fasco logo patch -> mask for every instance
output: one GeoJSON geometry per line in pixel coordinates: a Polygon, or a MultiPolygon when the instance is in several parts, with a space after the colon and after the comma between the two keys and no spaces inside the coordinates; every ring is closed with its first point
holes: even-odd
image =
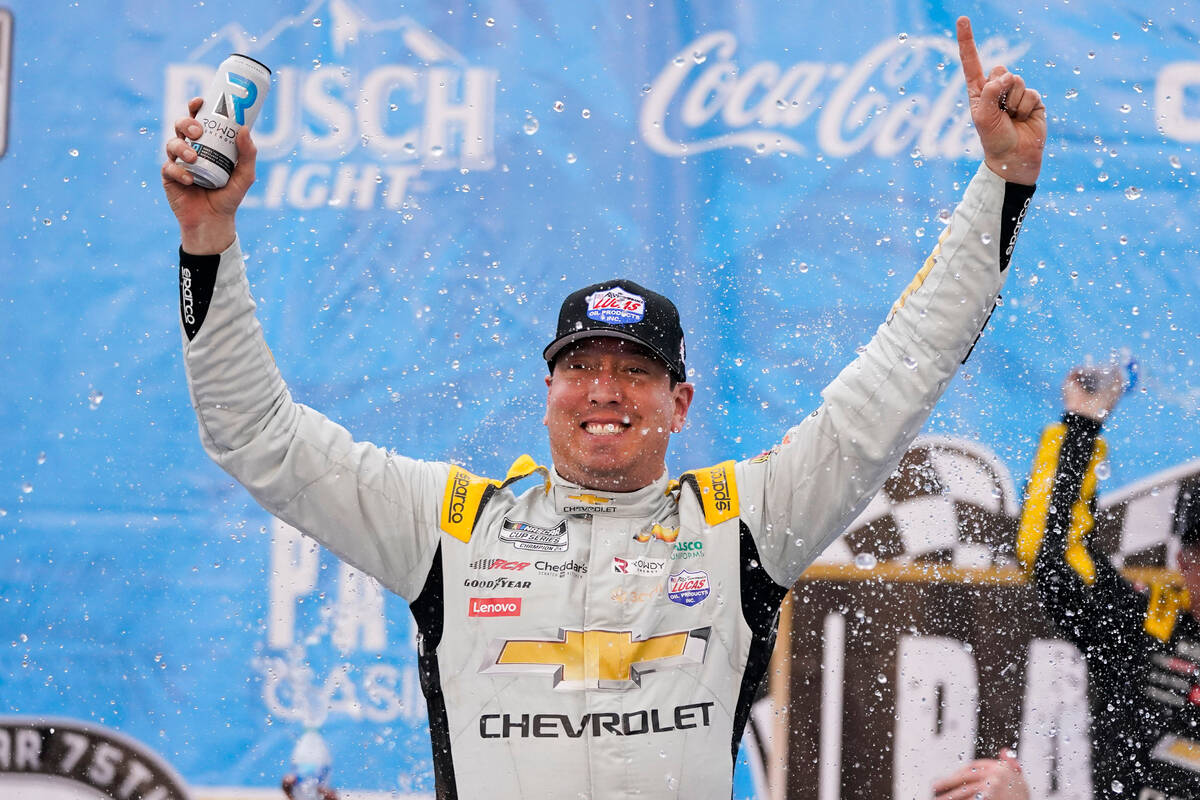
{"type": "Polygon", "coordinates": [[[671,575],[668,585],[668,597],[673,602],[691,607],[703,601],[710,593],[708,576],[706,572],[700,571],[691,572],[685,570],[671,575]]]}
{"type": "Polygon", "coordinates": [[[468,616],[475,617],[515,617],[521,615],[521,598],[512,597],[504,598],[470,598],[468,616]]]}
{"type": "Polygon", "coordinates": [[[587,296],[587,316],[591,319],[610,324],[630,324],[639,322],[644,318],[645,308],[645,300],[641,296],[633,294],[617,286],[587,296]]]}
{"type": "Polygon", "coordinates": [[[703,544],[699,541],[685,541],[681,542],[676,542],[671,557],[674,560],[695,558],[703,556],[703,544]]]}

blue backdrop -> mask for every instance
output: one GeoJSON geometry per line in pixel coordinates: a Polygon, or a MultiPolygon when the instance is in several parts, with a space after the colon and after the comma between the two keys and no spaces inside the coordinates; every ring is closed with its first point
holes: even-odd
{"type": "Polygon", "coordinates": [[[1200,141],[1200,22],[1173,3],[1057,4],[1022,10],[1007,3],[844,2],[828,7],[785,2],[467,3],[325,0],[271,4],[70,3],[54,0],[10,6],[0,52],[11,51],[4,82],[0,286],[0,695],[7,711],[91,719],[149,743],[196,786],[272,786],[305,722],[323,725],[340,786],[425,793],[433,782],[407,611],[276,525],[201,453],[180,361],[174,222],[158,184],[166,132],[228,52],[249,53],[275,70],[258,126],[259,177],[238,223],[267,338],[296,396],[365,437],[414,457],[452,459],[481,474],[499,474],[522,451],[546,462],[541,354],[562,295],[591,281],[623,274],[674,296],[684,315],[697,402],[670,459],[677,469],[758,453],[817,403],[820,389],[868,338],[927,254],[977,162],[952,32],[957,14],[972,15],[985,63],[1002,60],[1044,94],[1051,122],[1046,164],[999,310],[928,430],[980,441],[1022,476],[1042,423],[1058,413],[1060,379],[1071,365],[1124,350],[1137,359],[1142,378],[1109,428],[1112,489],[1197,455],[1196,142],[1200,141]]]}

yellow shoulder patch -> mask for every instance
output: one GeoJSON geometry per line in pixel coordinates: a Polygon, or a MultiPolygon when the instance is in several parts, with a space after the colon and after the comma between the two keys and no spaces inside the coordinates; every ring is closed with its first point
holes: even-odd
{"type": "Polygon", "coordinates": [[[1190,599],[1186,589],[1165,582],[1155,582],[1150,585],[1150,595],[1144,622],[1144,631],[1164,642],[1168,641],[1178,619],[1179,610],[1189,607],[1190,599]]]}
{"type": "Polygon", "coordinates": [[[536,473],[542,474],[546,492],[550,489],[548,468],[538,465],[529,455],[522,455],[511,465],[503,482],[477,476],[457,466],[452,466],[447,481],[443,499],[440,526],[444,532],[465,543],[470,540],[476,520],[483,505],[495,490],[536,473]]]}
{"type": "Polygon", "coordinates": [[[708,468],[684,472],[683,480],[693,483],[704,511],[706,524],[712,526],[740,516],[740,509],[735,472],[735,461],[729,460],[708,468]]]}

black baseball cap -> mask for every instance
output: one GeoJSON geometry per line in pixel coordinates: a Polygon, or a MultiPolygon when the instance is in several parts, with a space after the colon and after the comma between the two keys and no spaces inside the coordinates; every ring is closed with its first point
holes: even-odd
{"type": "Polygon", "coordinates": [[[566,346],[578,340],[591,337],[615,337],[639,343],[666,364],[672,376],[679,381],[686,381],[684,337],[676,307],[668,298],[627,279],[613,279],[585,287],[568,295],[561,306],[555,338],[545,349],[543,355],[551,371],[555,357],[566,346]]]}
{"type": "Polygon", "coordinates": [[[1179,537],[1182,545],[1187,546],[1193,546],[1200,545],[1200,475],[1191,475],[1181,482],[1175,506],[1174,519],[1174,534],[1179,537]]]}

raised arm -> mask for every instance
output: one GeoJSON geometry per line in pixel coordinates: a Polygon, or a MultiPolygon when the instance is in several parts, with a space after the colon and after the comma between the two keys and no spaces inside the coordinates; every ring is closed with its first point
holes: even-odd
{"type": "Polygon", "coordinates": [[[738,482],[747,492],[743,504],[766,523],[756,545],[772,578],[786,587],[847,527],[883,484],[922,427],[953,375],[969,354],[995,306],[1039,174],[1045,138],[1045,110],[1038,93],[1026,87],[1023,80],[999,66],[984,77],[968,21],[962,17],[957,27],[970,108],[985,154],[985,166],[980,166],[933,250],[862,353],[823,391],[822,406],[794,428],[769,455],[739,464],[738,482]]]}
{"type": "Polygon", "coordinates": [[[1061,422],[1048,426],[1043,433],[1026,490],[1016,544],[1018,559],[1032,577],[1044,610],[1063,636],[1080,646],[1089,658],[1098,657],[1105,664],[1132,650],[1132,637],[1152,634],[1165,641],[1169,636],[1179,605],[1168,587],[1153,587],[1149,598],[1133,589],[1090,540],[1094,525],[1097,467],[1106,459],[1107,447],[1100,435],[1102,421],[1110,415],[1123,391],[1124,381],[1118,370],[1075,369],[1070,372],[1063,385],[1065,413],[1061,422]]]}
{"type": "MultiPolygon", "coordinates": [[[[391,590],[411,600],[420,591],[437,546],[439,507],[450,466],[402,458],[370,443],[356,442],[344,428],[304,405],[294,402],[269,350],[257,319],[234,222],[236,212],[254,179],[256,152],[246,127],[238,133],[239,161],[225,187],[212,190],[193,185],[191,174],[175,160],[195,161],[195,153],[184,139],[200,134],[198,123],[190,116],[178,120],[161,169],[165,194],[180,225],[180,305],[185,369],[202,442],[207,454],[240,483],[266,510],[321,542],[347,562],[378,579],[391,590]]],[[[189,103],[190,114],[196,114],[200,100],[189,103]]]]}

